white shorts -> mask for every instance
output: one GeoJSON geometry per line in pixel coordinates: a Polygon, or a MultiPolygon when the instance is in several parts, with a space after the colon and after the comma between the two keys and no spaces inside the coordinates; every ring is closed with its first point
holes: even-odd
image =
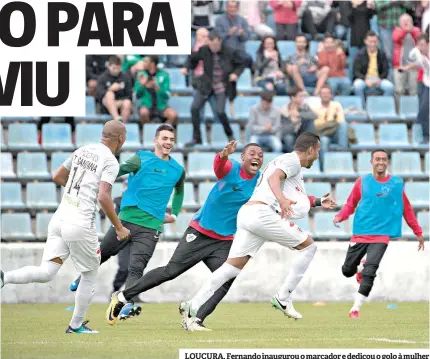
{"type": "Polygon", "coordinates": [[[97,233],[95,229],[89,229],[72,224],[56,219],[55,214],[48,226],[48,234],[43,256],[45,262],[57,257],[62,259],[63,263],[70,255],[77,271],[81,273],[97,269],[100,265],[101,255],[100,246],[97,233]]]}
{"type": "Polygon", "coordinates": [[[237,222],[237,230],[229,254],[229,258],[234,258],[248,256],[254,256],[263,244],[267,241],[272,241],[286,247],[293,248],[304,242],[308,238],[309,233],[300,228],[292,221],[283,218],[271,208],[267,205],[263,204],[255,204],[251,205],[243,205],[238,213],[237,222]]]}

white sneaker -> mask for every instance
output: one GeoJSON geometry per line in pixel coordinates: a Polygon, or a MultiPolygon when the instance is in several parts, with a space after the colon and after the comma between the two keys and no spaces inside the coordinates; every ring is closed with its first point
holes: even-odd
{"type": "Polygon", "coordinates": [[[210,329],[205,327],[201,320],[197,318],[189,318],[186,324],[187,326],[187,330],[190,331],[213,331],[210,329]]]}
{"type": "Polygon", "coordinates": [[[195,319],[197,313],[193,313],[191,307],[191,301],[187,301],[185,302],[181,302],[179,306],[179,312],[182,317],[181,322],[183,329],[188,330],[188,323],[191,319],[195,319]]]}
{"type": "Polygon", "coordinates": [[[302,319],[302,315],[294,309],[294,307],[291,300],[289,300],[285,302],[280,300],[277,294],[276,295],[272,297],[271,303],[273,307],[280,310],[287,316],[294,319],[299,320],[297,319],[302,319]]]}

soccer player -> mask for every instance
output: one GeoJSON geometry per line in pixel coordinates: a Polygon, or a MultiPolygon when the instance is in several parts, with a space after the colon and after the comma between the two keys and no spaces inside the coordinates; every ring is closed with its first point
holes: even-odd
{"type": "MultiPolygon", "coordinates": [[[[229,155],[235,152],[237,141],[231,141],[214,159],[214,171],[218,180],[209,194],[205,203],[193,219],[178,245],[172,257],[167,265],[150,271],[137,281],[128,286],[124,291],[113,297],[107,312],[108,322],[112,317],[111,324],[115,323],[117,317],[125,303],[135,296],[139,294],[177,277],[201,261],[212,271],[218,269],[226,260],[232,243],[233,235],[236,231],[237,214],[241,206],[248,201],[253,192],[260,174],[259,170],[263,162],[263,152],[260,146],[254,143],[246,145],[241,155],[242,163],[227,159],[229,155]]],[[[181,321],[184,329],[201,331],[208,330],[203,324],[204,319],[211,314],[227,292],[233,281],[232,279],[219,288],[197,314],[198,319],[192,323],[192,328],[187,328],[185,320],[181,321]]]]}
{"type": "Polygon", "coordinates": [[[320,145],[319,137],[312,133],[304,132],[297,138],[293,152],[279,156],[269,163],[263,170],[253,194],[250,199],[239,211],[237,221],[237,230],[226,262],[217,270],[213,273],[210,279],[199,291],[191,301],[181,303],[181,307],[188,315],[187,327],[192,327],[199,309],[224,283],[238,276],[250,258],[255,255],[261,246],[268,240],[276,242],[283,246],[299,250],[293,261],[289,275],[277,294],[272,299],[272,305],[288,316],[299,320],[303,316],[295,310],[292,304],[291,295],[305,273],[316,252],[316,247],[310,235],[297,226],[293,221],[307,215],[311,206],[322,206],[330,209],[335,207],[335,203],[328,193],[322,198],[308,197],[305,191],[301,167],[310,168],[319,155],[320,145]]]}
{"type": "Polygon", "coordinates": [[[424,240],[422,234],[422,229],[418,223],[412,207],[404,191],[404,183],[402,178],[390,175],[387,171],[389,161],[386,151],[382,149],[372,151],[371,158],[372,172],[357,179],[345,205],[334,218],[333,223],[337,226],[355,212],[351,240],[342,269],[343,276],[351,277],[357,274],[357,280],[360,284],[355,301],[349,313],[349,318],[359,318],[359,310],[372,289],[377,270],[389,243],[390,238],[402,236],[402,217],[404,217],[407,223],[417,237],[419,242],[418,250],[424,249],[424,240]],[[367,256],[361,273],[357,273],[358,266],[366,254],[367,256]]]}
{"type": "Polygon", "coordinates": [[[101,143],[83,146],[75,151],[53,175],[53,180],[58,184],[66,188],[60,204],[49,224],[47,240],[40,266],[27,266],[20,269],[4,273],[1,271],[1,284],[45,283],[51,281],[57,273],[66,259],[70,256],[76,268],[81,274],[81,283],[76,294],[74,312],[66,333],[93,334],[98,332],[87,327],[84,318],[92,301],[98,269],[100,262],[100,248],[95,226],[95,218],[97,210],[97,201],[113,225],[115,238],[120,241],[128,239],[130,234],[129,229],[125,228],[117,216],[111,196],[112,186],[118,174],[119,165],[113,153],[120,150],[126,138],[126,130],[124,124],[116,120],[106,122],[103,130],[101,143]]]}
{"type": "MultiPolygon", "coordinates": [[[[139,151],[120,166],[118,177],[129,173],[127,190],[123,194],[119,217],[124,226],[131,231],[130,259],[127,279],[125,285],[127,287],[142,277],[143,272],[154,251],[160,235],[163,229],[163,223],[170,223],[174,222],[182,207],[184,195],[184,184],[185,172],[183,167],[170,156],[175,140],[175,131],[170,125],[164,124],[157,128],[154,141],[155,151],[139,151]],[[173,190],[175,190],[172,202],[172,215],[166,214],[166,209],[173,190]]],[[[129,243],[117,241],[114,229],[110,227],[101,244],[101,264],[116,254],[129,243]]],[[[79,277],[71,286],[72,291],[79,285],[79,277]]]]}

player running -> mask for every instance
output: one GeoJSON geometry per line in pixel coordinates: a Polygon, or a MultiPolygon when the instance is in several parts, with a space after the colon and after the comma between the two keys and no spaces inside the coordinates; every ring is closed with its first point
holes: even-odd
{"type": "Polygon", "coordinates": [[[70,256],[76,268],[81,274],[81,283],[76,294],[74,312],[66,333],[93,334],[98,332],[87,327],[84,318],[90,306],[94,292],[98,269],[100,262],[100,248],[95,225],[95,218],[97,210],[97,201],[113,225],[113,231],[116,241],[129,239],[130,232],[121,222],[116,214],[113,201],[111,196],[112,186],[118,174],[119,165],[113,153],[120,150],[126,139],[125,125],[115,119],[106,123],[103,129],[101,143],[83,146],[74,152],[53,175],[53,180],[58,184],[66,188],[60,204],[49,224],[47,240],[40,266],[27,266],[20,269],[4,273],[1,271],[1,285],[8,284],[45,283],[51,281],[57,273],[66,259],[70,256]]]}
{"type": "MultiPolygon", "coordinates": [[[[143,272],[154,251],[164,224],[174,222],[182,207],[184,195],[184,184],[185,172],[183,167],[170,156],[175,140],[175,131],[170,125],[164,124],[157,128],[154,141],[155,151],[139,151],[120,166],[118,177],[129,173],[127,190],[123,194],[119,216],[122,223],[131,233],[130,259],[127,279],[125,284],[126,288],[142,277],[143,272]],[[172,202],[172,216],[165,213],[173,189],[175,191],[172,202]]],[[[119,252],[128,243],[118,241],[114,229],[110,227],[101,244],[101,264],[119,252]]],[[[80,277],[71,284],[71,290],[75,290],[79,283],[80,277]]],[[[114,292],[112,296],[117,296],[114,292]]]]}
{"type": "MultiPolygon", "coordinates": [[[[234,160],[229,160],[228,156],[236,151],[237,141],[231,141],[214,159],[214,171],[218,181],[212,189],[203,207],[198,211],[185,232],[172,257],[167,265],[152,270],[117,295],[113,296],[107,312],[108,321],[112,318],[111,323],[115,323],[117,317],[125,303],[135,296],[139,294],[177,277],[201,261],[212,271],[218,269],[226,260],[232,243],[233,235],[236,231],[237,214],[241,206],[249,200],[258,180],[263,160],[263,152],[260,146],[254,143],[246,145],[241,155],[242,163],[240,164],[234,160]]],[[[184,329],[201,331],[208,330],[203,324],[204,319],[211,314],[228,291],[234,279],[232,279],[219,288],[200,309],[197,314],[197,318],[188,329],[185,320],[181,321],[184,329]]]]}
{"type": "Polygon", "coordinates": [[[388,163],[388,156],[385,150],[377,149],[372,152],[371,157],[372,172],[357,179],[345,205],[342,209],[334,218],[333,223],[337,226],[355,212],[351,240],[342,269],[343,276],[350,277],[357,273],[357,281],[361,283],[354,303],[349,313],[349,318],[359,318],[359,310],[372,289],[377,270],[388,245],[390,238],[401,237],[402,233],[402,217],[404,217],[407,223],[417,237],[419,242],[418,250],[424,249],[424,240],[422,234],[422,229],[418,223],[412,207],[404,191],[404,183],[402,178],[387,173],[388,163]],[[367,256],[363,266],[362,272],[357,272],[357,268],[365,255],[367,256]]]}
{"type": "Polygon", "coordinates": [[[304,132],[297,138],[293,152],[282,155],[273,160],[266,166],[261,175],[258,183],[250,200],[239,210],[237,222],[238,228],[229,253],[227,261],[217,270],[213,273],[210,279],[199,291],[191,301],[181,303],[181,307],[188,315],[187,325],[192,328],[196,319],[196,315],[200,308],[224,283],[237,277],[248,261],[250,257],[255,255],[261,246],[268,240],[273,241],[290,248],[299,250],[292,263],[292,267],[288,276],[279,291],[272,299],[272,305],[288,316],[299,320],[303,316],[294,309],[291,299],[291,294],[301,280],[314,256],[317,248],[310,235],[297,226],[292,220],[305,217],[308,213],[311,206],[321,206],[331,209],[335,207],[335,202],[330,198],[330,194],[326,194],[323,198],[308,197],[305,191],[301,167],[310,168],[319,155],[320,145],[319,137],[312,133],[304,132]]]}

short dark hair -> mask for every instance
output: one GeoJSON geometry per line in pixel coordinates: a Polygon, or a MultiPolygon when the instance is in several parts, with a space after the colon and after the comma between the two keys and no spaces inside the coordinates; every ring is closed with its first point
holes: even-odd
{"type": "Polygon", "coordinates": [[[263,100],[271,103],[273,100],[274,95],[275,97],[275,93],[271,91],[265,91],[260,94],[261,99],[263,100]]]}
{"type": "Polygon", "coordinates": [[[242,153],[245,153],[248,148],[251,147],[255,146],[261,148],[262,148],[259,144],[255,143],[248,143],[248,144],[244,146],[242,153]]]}
{"type": "Polygon", "coordinates": [[[159,56],[155,55],[150,55],[146,56],[150,59],[151,63],[153,63],[157,66],[159,62],[159,56]]]}
{"type": "Polygon", "coordinates": [[[422,41],[420,40],[424,40],[427,43],[429,43],[429,39],[427,34],[423,34],[421,35],[417,38],[417,42],[422,41]]]}
{"type": "Polygon", "coordinates": [[[330,38],[332,38],[334,41],[334,35],[332,33],[328,32],[327,31],[324,35],[324,40],[330,38]]]}
{"type": "Polygon", "coordinates": [[[288,89],[288,96],[291,97],[296,97],[298,93],[302,92],[304,91],[299,88],[295,86],[294,86],[288,89]]]}
{"type": "Polygon", "coordinates": [[[294,150],[301,152],[305,152],[306,151],[311,147],[315,147],[320,140],[319,136],[313,133],[309,132],[302,132],[297,138],[294,146],[294,150]]]}
{"type": "Polygon", "coordinates": [[[370,30],[366,33],[365,38],[366,40],[369,37],[375,37],[375,36],[379,38],[376,32],[375,32],[371,30],[370,30]]]}
{"type": "Polygon", "coordinates": [[[122,63],[122,59],[115,55],[113,55],[109,57],[108,63],[114,65],[121,65],[122,63]]]}
{"type": "Polygon", "coordinates": [[[295,40],[297,40],[297,38],[302,37],[304,37],[308,43],[308,40],[305,34],[301,33],[300,33],[295,36],[295,40]]]}
{"type": "Polygon", "coordinates": [[[169,131],[175,134],[175,130],[171,125],[165,124],[161,124],[157,129],[155,133],[155,138],[156,136],[157,138],[161,131],[169,131]]]}
{"type": "Polygon", "coordinates": [[[332,89],[330,85],[329,84],[325,84],[321,87],[320,91],[325,88],[325,89],[329,89],[332,93],[332,89]]]}
{"type": "Polygon", "coordinates": [[[216,31],[214,30],[210,32],[209,37],[208,37],[210,41],[212,41],[216,39],[220,40],[220,41],[222,40],[221,35],[216,31]]]}
{"type": "Polygon", "coordinates": [[[382,152],[386,154],[388,158],[388,154],[386,150],[382,149],[376,149],[372,151],[371,154],[371,159],[373,159],[374,154],[378,152],[382,152]]]}

